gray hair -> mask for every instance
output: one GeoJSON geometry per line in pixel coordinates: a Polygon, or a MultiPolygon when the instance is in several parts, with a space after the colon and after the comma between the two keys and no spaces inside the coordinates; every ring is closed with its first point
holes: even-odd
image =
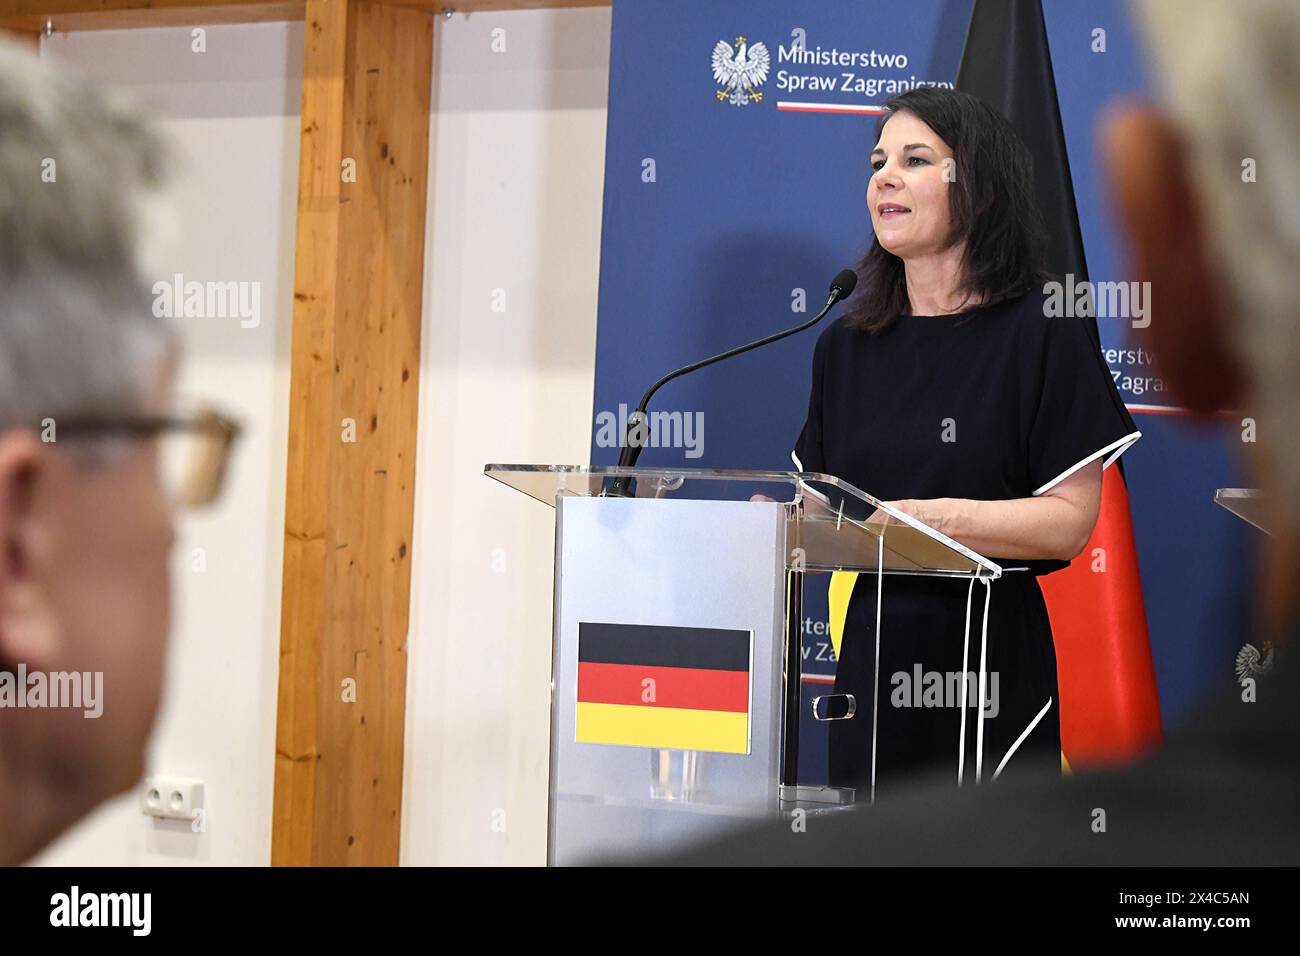
{"type": "Polygon", "coordinates": [[[1270,492],[1291,528],[1300,528],[1300,408],[1300,58],[1300,5],[1291,0],[1258,0],[1236,4],[1213,0],[1148,0],[1137,8],[1157,67],[1156,80],[1162,98],[1189,146],[1191,174],[1211,229],[1205,239],[1223,282],[1224,304],[1233,314],[1230,345],[1246,374],[1250,390],[1248,414],[1258,411],[1259,454],[1273,482],[1270,492]],[[1243,162],[1255,161],[1256,182],[1244,182],[1243,162]]]}
{"type": "Polygon", "coordinates": [[[167,325],[153,316],[142,247],[151,232],[147,218],[153,201],[160,201],[169,150],[151,121],[141,113],[118,103],[87,81],[49,68],[27,51],[0,40],[0,427],[39,426],[43,419],[81,414],[139,410],[158,362],[174,345],[167,325]]]}

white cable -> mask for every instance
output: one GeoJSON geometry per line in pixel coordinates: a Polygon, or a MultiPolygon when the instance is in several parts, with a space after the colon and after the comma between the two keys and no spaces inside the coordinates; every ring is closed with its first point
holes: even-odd
{"type": "Polygon", "coordinates": [[[874,669],[873,688],[871,770],[869,800],[874,805],[877,751],[877,723],[879,692],[881,609],[883,588],[883,528],[878,538],[877,590],[874,669]]]}
{"type": "Polygon", "coordinates": [[[966,618],[964,634],[962,663],[961,668],[962,678],[960,695],[959,699],[961,708],[957,781],[960,788],[964,781],[964,759],[967,707],[969,633],[971,604],[973,592],[973,588],[976,578],[972,577],[969,584],[966,606],[966,618]]]}
{"type": "Polygon", "coordinates": [[[985,699],[987,680],[986,661],[988,617],[989,603],[991,596],[991,582],[987,579],[981,579],[986,589],[986,597],[983,621],[980,661],[979,688],[979,713],[977,723],[976,784],[981,783],[983,748],[983,731],[985,712],[985,699]]]}

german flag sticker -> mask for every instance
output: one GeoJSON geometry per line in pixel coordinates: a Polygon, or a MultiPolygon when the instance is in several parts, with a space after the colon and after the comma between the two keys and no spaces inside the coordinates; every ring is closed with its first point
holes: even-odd
{"type": "Polygon", "coordinates": [[[580,622],[579,629],[575,741],[651,748],[749,754],[749,729],[752,632],[740,630],[580,622]]]}

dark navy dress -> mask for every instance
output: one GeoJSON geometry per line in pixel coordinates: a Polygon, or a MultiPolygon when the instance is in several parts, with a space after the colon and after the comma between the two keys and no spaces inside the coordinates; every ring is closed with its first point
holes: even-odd
{"type": "MultiPolygon", "coordinates": [[[[884,501],[949,497],[1004,501],[1042,494],[1092,460],[1108,465],[1140,437],[1083,318],[1045,317],[1041,292],[950,316],[903,316],[879,334],[865,333],[839,319],[823,332],[815,346],[809,415],[794,449],[800,470],[834,475],[884,501]]],[[[969,580],[886,575],[881,605],[879,697],[875,778],[877,799],[917,772],[942,771],[957,780],[962,704],[960,692],[943,694],[961,672],[968,599],[971,610],[966,673],[978,672],[986,586],[969,580]]],[[[1005,774],[1030,769],[1060,770],[1060,747],[1056,661],[1049,619],[1036,577],[1067,566],[1063,561],[1029,561],[986,555],[1005,570],[989,587],[982,777],[986,781],[1005,760],[1005,774]]],[[[858,699],[857,717],[830,723],[829,783],[856,787],[865,800],[871,776],[871,718],[876,630],[876,577],[858,574],[847,610],[834,689],[858,699]]],[[[964,780],[974,781],[979,727],[975,691],[967,688],[964,780]]]]}

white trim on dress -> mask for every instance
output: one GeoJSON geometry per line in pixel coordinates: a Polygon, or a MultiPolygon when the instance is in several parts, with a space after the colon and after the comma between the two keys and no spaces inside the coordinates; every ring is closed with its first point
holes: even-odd
{"type": "Polygon", "coordinates": [[[1053,698],[1049,696],[1046,703],[1012,745],[999,763],[991,779],[997,780],[1008,761],[1049,710],[1053,702],[1053,698]]]}
{"type": "Polygon", "coordinates": [[[1111,465],[1126,450],[1141,437],[1141,431],[1136,431],[1102,448],[1078,462],[1044,485],[1032,492],[1032,496],[1038,496],[1044,493],[1089,463],[1104,455],[1111,453],[1103,462],[1103,470],[1111,465]]]}

